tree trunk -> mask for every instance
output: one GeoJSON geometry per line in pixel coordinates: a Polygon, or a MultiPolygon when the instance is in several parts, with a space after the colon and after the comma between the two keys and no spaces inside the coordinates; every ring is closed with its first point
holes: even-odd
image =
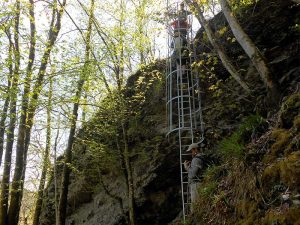
{"type": "Polygon", "coordinates": [[[55,138],[54,149],[54,183],[54,196],[55,214],[55,224],[58,225],[59,219],[58,200],[58,192],[57,175],[57,148],[59,135],[60,129],[60,114],[58,117],[58,128],[57,133],[55,138]]]}
{"type": "MultiPolygon", "coordinates": [[[[25,175],[26,167],[27,154],[28,148],[30,141],[30,135],[34,117],[38,102],[38,100],[42,87],[50,54],[56,40],[61,27],[61,19],[66,1],[64,0],[58,8],[54,8],[49,33],[48,39],[46,43],[46,48],[42,57],[40,66],[36,82],[34,86],[32,96],[29,104],[28,105],[28,111],[26,121],[26,126],[23,126],[23,129],[19,130],[18,139],[16,159],[16,166],[13,180],[12,187],[15,191],[11,195],[10,205],[9,210],[9,217],[10,225],[17,225],[18,221],[23,191],[23,180],[25,175]]],[[[22,120],[25,118],[21,118],[21,122],[22,120]]]]}
{"type": "Polygon", "coordinates": [[[204,28],[210,42],[213,47],[217,53],[222,63],[225,68],[238,83],[243,87],[245,91],[250,92],[250,90],[248,86],[241,78],[239,73],[235,67],[232,63],[221,44],[219,44],[216,37],[209,24],[204,17],[202,11],[200,7],[196,2],[192,2],[191,0],[186,0],[187,4],[190,6],[194,7],[197,12],[196,16],[200,23],[203,28],[204,28]]]}
{"type": "Polygon", "coordinates": [[[71,126],[68,140],[68,144],[65,153],[65,161],[63,169],[62,179],[61,190],[59,201],[59,218],[58,225],[65,225],[66,214],[67,210],[68,188],[70,175],[71,171],[70,166],[72,162],[72,151],[73,145],[75,138],[76,125],[78,116],[78,112],[80,99],[82,94],[83,86],[87,78],[89,71],[88,71],[90,55],[90,51],[91,47],[90,43],[92,27],[92,21],[94,14],[94,0],[91,0],[90,12],[86,37],[85,61],[78,83],[75,97],[75,101],[73,108],[72,116],[71,121],[71,126]]]}
{"type": "Polygon", "coordinates": [[[135,209],[134,190],[133,180],[131,164],[130,163],[130,159],[128,146],[127,133],[123,121],[122,124],[123,137],[124,147],[124,152],[123,152],[125,164],[126,172],[127,176],[128,196],[129,217],[129,219],[130,225],[134,225],[136,224],[135,209]]]}
{"type": "MultiPolygon", "coordinates": [[[[3,150],[4,148],[4,143],[5,127],[5,123],[7,116],[8,108],[10,100],[9,94],[5,99],[5,101],[3,107],[0,123],[0,167],[2,163],[3,150]]],[[[7,93],[9,93],[9,89],[10,85],[9,84],[7,93]]]]}
{"type": "Polygon", "coordinates": [[[270,70],[269,69],[267,65],[267,63],[262,54],[258,49],[250,38],[244,31],[233,14],[226,0],[219,0],[220,6],[221,4],[222,11],[235,37],[245,52],[249,57],[259,73],[266,87],[267,87],[274,97],[278,96],[278,90],[276,82],[274,82],[271,78],[270,70]]]}
{"type": "Polygon", "coordinates": [[[36,205],[34,215],[33,225],[39,225],[39,220],[41,212],[42,206],[43,196],[46,178],[47,173],[50,162],[49,157],[50,153],[51,141],[51,118],[52,102],[53,82],[52,78],[50,78],[49,92],[48,96],[47,113],[47,123],[46,140],[46,144],[43,162],[43,166],[42,171],[40,182],[38,190],[38,193],[36,205]]]}
{"type": "Polygon", "coordinates": [[[10,100],[10,96],[11,80],[13,76],[13,67],[12,62],[13,62],[12,58],[13,44],[11,40],[11,36],[9,32],[10,32],[8,29],[7,34],[9,40],[9,44],[8,63],[8,67],[9,71],[7,89],[7,94],[3,107],[0,123],[0,165],[1,167],[3,153],[4,147],[4,143],[5,127],[5,123],[9,106],[10,100]]]}
{"type": "MultiPolygon", "coordinates": [[[[73,111],[71,121],[71,127],[68,140],[68,144],[65,153],[65,160],[63,169],[62,178],[61,191],[59,201],[59,209],[58,214],[59,212],[59,218],[58,225],[65,225],[66,214],[67,208],[67,204],[68,190],[70,171],[71,173],[70,165],[72,161],[72,149],[75,137],[76,126],[76,122],[78,115],[78,113],[79,103],[75,103],[73,107],[73,111]]],[[[76,92],[79,93],[79,91],[76,92]]]]}
{"type": "Polygon", "coordinates": [[[8,206],[9,192],[10,176],[11,168],[12,152],[14,140],[14,133],[16,122],[16,101],[17,93],[16,95],[17,87],[16,80],[14,79],[11,92],[13,92],[11,95],[10,111],[9,112],[10,116],[10,120],[7,132],[7,139],[5,155],[4,162],[4,166],[2,182],[1,189],[0,213],[0,225],[8,225],[7,214],[8,206]]]}
{"type": "MultiPolygon", "coordinates": [[[[7,140],[5,156],[4,164],[4,168],[2,182],[1,198],[0,205],[0,225],[10,225],[7,215],[9,194],[9,188],[11,167],[12,153],[14,141],[14,133],[16,125],[16,109],[18,88],[19,76],[20,59],[19,38],[19,31],[20,9],[20,1],[16,0],[16,13],[14,21],[14,60],[15,64],[13,72],[13,76],[12,85],[10,92],[10,112],[9,110],[10,119],[9,126],[7,132],[7,140]]],[[[15,191],[14,189],[11,190],[15,191]]]]}

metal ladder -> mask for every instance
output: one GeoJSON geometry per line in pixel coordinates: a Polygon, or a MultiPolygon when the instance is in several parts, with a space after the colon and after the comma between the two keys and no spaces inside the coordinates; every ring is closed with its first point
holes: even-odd
{"type": "MultiPolygon", "coordinates": [[[[185,151],[191,143],[196,143],[203,139],[204,131],[202,116],[199,80],[199,75],[191,69],[191,65],[195,57],[195,51],[190,43],[192,43],[192,29],[189,30],[186,37],[188,43],[186,47],[189,52],[188,63],[186,59],[185,56],[181,55],[181,50],[178,57],[174,60],[174,53],[172,50],[171,43],[174,42],[174,30],[170,25],[172,21],[167,19],[168,34],[168,57],[166,61],[167,65],[166,78],[167,113],[168,127],[168,131],[167,136],[175,135],[179,150],[180,165],[181,183],[182,206],[184,222],[191,211],[190,190],[188,180],[188,174],[184,168],[184,161],[186,160],[191,161],[192,158],[191,153],[185,151]]],[[[168,10],[171,7],[176,10],[178,10],[178,3],[172,6],[167,3],[168,10]]],[[[192,21],[188,22],[192,25],[192,21]]]]}

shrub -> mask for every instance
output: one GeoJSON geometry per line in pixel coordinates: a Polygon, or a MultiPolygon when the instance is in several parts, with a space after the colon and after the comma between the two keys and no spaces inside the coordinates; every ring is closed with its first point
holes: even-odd
{"type": "Polygon", "coordinates": [[[244,121],[232,135],[222,140],[219,145],[218,150],[224,158],[234,157],[237,158],[241,158],[244,154],[245,144],[250,141],[257,130],[264,124],[265,120],[260,116],[256,114],[255,115],[251,115],[247,117],[244,121]]]}

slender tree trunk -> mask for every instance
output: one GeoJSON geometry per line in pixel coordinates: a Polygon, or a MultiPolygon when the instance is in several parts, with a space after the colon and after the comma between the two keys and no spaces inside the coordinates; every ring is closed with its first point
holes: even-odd
{"type": "Polygon", "coordinates": [[[217,53],[222,63],[225,68],[238,83],[248,92],[250,92],[250,90],[248,86],[241,78],[240,74],[232,63],[221,44],[217,41],[217,39],[208,22],[204,17],[202,11],[200,7],[197,3],[190,0],[186,0],[187,4],[190,6],[194,7],[197,12],[196,16],[200,23],[204,28],[210,42],[213,47],[217,53]]]}
{"type": "Polygon", "coordinates": [[[12,93],[17,91],[16,88],[17,87],[15,81],[13,81],[12,88],[11,92],[12,92],[11,96],[10,109],[9,113],[10,115],[10,120],[7,132],[7,139],[5,155],[4,162],[4,166],[2,182],[1,189],[0,213],[0,225],[8,225],[7,214],[8,206],[9,192],[10,176],[11,168],[12,152],[14,140],[14,133],[16,122],[16,97],[17,97],[16,93],[12,93]]]}
{"type": "Polygon", "coordinates": [[[7,140],[5,156],[4,164],[4,168],[2,182],[1,198],[0,205],[0,225],[10,225],[8,220],[7,213],[8,209],[9,189],[11,167],[12,153],[14,141],[14,133],[16,125],[16,107],[18,90],[19,74],[20,59],[19,38],[19,31],[20,9],[20,1],[17,0],[15,5],[16,13],[14,21],[14,60],[15,64],[13,74],[12,86],[10,92],[10,109],[9,113],[10,115],[10,119],[9,126],[7,132],[7,140]]]}
{"type": "Polygon", "coordinates": [[[146,41],[147,36],[145,30],[146,29],[145,24],[146,12],[145,12],[147,5],[147,1],[145,0],[141,0],[143,1],[139,1],[138,4],[136,11],[137,11],[136,14],[137,36],[138,36],[137,45],[140,57],[140,64],[145,64],[146,62],[145,52],[146,54],[147,52],[147,45],[145,39],[146,41]]]}
{"type": "Polygon", "coordinates": [[[92,21],[94,14],[94,0],[91,0],[90,12],[88,24],[88,28],[86,36],[85,62],[78,82],[75,97],[75,101],[73,108],[72,116],[71,121],[71,126],[68,140],[68,144],[65,153],[65,160],[62,177],[61,191],[59,201],[59,218],[58,225],[65,225],[66,214],[67,210],[68,189],[70,174],[71,172],[70,165],[72,162],[72,153],[73,145],[75,138],[76,125],[78,116],[78,112],[80,99],[82,94],[83,86],[85,82],[88,78],[89,69],[90,51],[91,47],[90,43],[92,28],[92,21]]]}
{"type": "MultiPolygon", "coordinates": [[[[72,161],[72,149],[75,138],[76,125],[76,121],[78,116],[78,113],[79,103],[75,103],[73,107],[73,111],[71,121],[71,127],[69,135],[67,149],[66,147],[65,154],[65,160],[63,169],[62,178],[61,191],[59,201],[59,209],[58,214],[59,212],[59,218],[58,225],[65,225],[66,214],[67,208],[67,201],[68,193],[69,177],[71,172],[70,165],[72,161]]],[[[80,91],[77,91],[77,97],[79,92],[80,91]]]]}
{"type": "Polygon", "coordinates": [[[86,123],[87,106],[88,101],[87,96],[88,98],[87,94],[88,92],[88,88],[85,88],[85,93],[83,99],[82,115],[82,120],[81,118],[82,123],[86,123]]]}
{"type": "Polygon", "coordinates": [[[50,162],[49,158],[51,143],[51,118],[52,102],[53,82],[52,78],[50,78],[50,82],[48,98],[47,109],[47,121],[46,142],[46,146],[44,155],[42,172],[39,186],[37,200],[34,215],[33,225],[39,225],[39,220],[41,212],[42,207],[42,203],[44,194],[44,190],[46,178],[47,173],[50,162]]]}
{"type": "Polygon", "coordinates": [[[46,48],[42,57],[40,66],[39,71],[37,76],[37,80],[33,88],[32,96],[30,102],[28,106],[25,130],[23,129],[19,130],[18,139],[17,151],[16,158],[16,164],[12,187],[16,191],[12,192],[10,203],[9,212],[9,217],[10,225],[17,225],[18,221],[23,191],[23,182],[25,174],[28,148],[30,141],[30,137],[31,129],[33,125],[33,121],[38,102],[38,100],[42,87],[50,54],[56,40],[61,27],[61,19],[66,1],[67,0],[63,0],[60,7],[54,8],[48,38],[48,40],[46,44],[46,48]]]}
{"type": "MultiPolygon", "coordinates": [[[[123,151],[121,151],[122,155],[122,160],[124,160],[125,168],[125,173],[128,191],[128,196],[129,218],[129,225],[136,225],[135,206],[134,193],[134,189],[132,171],[128,146],[127,131],[124,122],[124,118],[121,118],[120,121],[122,129],[123,142],[124,146],[123,151]]],[[[119,42],[114,51],[118,57],[118,64],[115,65],[116,70],[115,72],[117,84],[118,95],[120,99],[120,111],[124,111],[124,97],[122,94],[122,88],[124,81],[124,68],[125,64],[124,53],[124,34],[123,30],[125,25],[125,16],[126,6],[123,0],[120,3],[120,8],[121,12],[119,26],[120,33],[119,42]]]]}
{"type": "Polygon", "coordinates": [[[9,44],[8,63],[8,67],[9,71],[7,89],[7,96],[6,96],[1,115],[0,126],[0,165],[1,167],[3,153],[4,147],[4,143],[5,127],[5,123],[9,106],[10,100],[10,96],[11,80],[13,76],[13,66],[12,62],[13,62],[12,58],[13,48],[13,44],[11,40],[11,36],[9,32],[10,32],[8,29],[7,34],[9,40],[9,44]]]}
{"type": "Polygon", "coordinates": [[[122,124],[123,137],[124,147],[124,152],[123,152],[125,164],[126,172],[127,176],[128,196],[129,217],[130,225],[135,225],[136,223],[135,208],[134,191],[133,178],[129,152],[127,136],[126,128],[125,127],[123,122],[122,124]]]}
{"type": "Polygon", "coordinates": [[[59,203],[58,194],[57,176],[57,148],[59,135],[60,129],[60,114],[58,117],[58,128],[57,133],[55,138],[54,149],[54,190],[55,188],[54,192],[55,196],[54,195],[55,213],[55,224],[58,225],[59,220],[59,216],[58,201],[59,203]]]}
{"type": "Polygon", "coordinates": [[[227,1],[225,0],[219,0],[223,13],[234,35],[241,46],[249,57],[259,73],[265,85],[271,92],[274,97],[278,95],[278,91],[277,84],[272,80],[270,71],[267,65],[267,63],[261,52],[258,49],[250,38],[244,31],[233,14],[227,1]]]}
{"type": "MultiPolygon", "coordinates": [[[[124,148],[121,148],[120,143],[119,136],[120,135],[116,136],[116,143],[117,149],[119,153],[119,157],[121,168],[123,174],[125,179],[126,179],[126,183],[127,193],[129,189],[127,176],[127,172],[125,164],[124,152],[124,148]]],[[[130,221],[128,217],[125,213],[124,208],[122,211],[126,219],[126,221],[129,225],[130,223],[130,221]]],[[[119,132],[119,127],[116,127],[118,128],[114,131],[117,133],[119,132]]]]}
{"type": "MultiPolygon", "coordinates": [[[[4,143],[5,127],[5,123],[7,116],[8,108],[10,100],[10,99],[9,95],[5,98],[5,101],[3,107],[0,123],[0,167],[2,163],[3,150],[4,148],[4,143]]],[[[9,84],[8,89],[7,93],[8,92],[9,93],[9,84]]]]}

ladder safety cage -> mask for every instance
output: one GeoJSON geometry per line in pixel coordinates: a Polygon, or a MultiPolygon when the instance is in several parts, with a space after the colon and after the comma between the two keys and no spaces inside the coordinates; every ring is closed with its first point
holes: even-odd
{"type": "Polygon", "coordinates": [[[193,18],[186,5],[182,6],[179,2],[171,4],[167,1],[167,7],[166,24],[168,36],[167,39],[167,44],[166,75],[166,89],[167,103],[166,101],[168,130],[167,137],[175,134],[179,150],[180,162],[181,184],[183,218],[185,222],[191,210],[190,189],[188,179],[188,174],[184,168],[184,160],[191,161],[191,153],[185,151],[191,143],[196,143],[204,139],[204,124],[202,119],[201,98],[200,94],[199,77],[198,73],[191,68],[192,63],[195,61],[196,55],[195,47],[193,43],[194,34],[192,28],[193,18]]]}

